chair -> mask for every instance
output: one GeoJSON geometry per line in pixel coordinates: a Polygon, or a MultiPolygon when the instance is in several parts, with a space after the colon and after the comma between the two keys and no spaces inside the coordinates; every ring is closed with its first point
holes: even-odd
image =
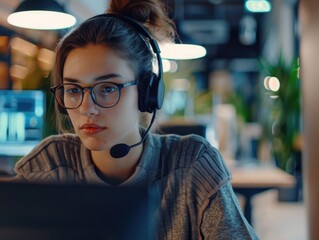
{"type": "Polygon", "coordinates": [[[156,131],[157,133],[162,134],[176,134],[181,135],[196,134],[205,138],[206,138],[206,125],[197,122],[185,121],[169,121],[165,122],[159,123],[158,127],[156,131]]]}

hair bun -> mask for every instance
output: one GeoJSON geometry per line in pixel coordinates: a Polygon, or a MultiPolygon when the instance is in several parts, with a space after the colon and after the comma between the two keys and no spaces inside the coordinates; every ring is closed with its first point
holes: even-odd
{"type": "Polygon", "coordinates": [[[110,4],[109,12],[115,13],[121,15],[127,16],[136,20],[142,23],[145,23],[149,21],[149,16],[151,15],[151,11],[152,5],[148,2],[152,2],[153,1],[148,1],[142,0],[144,1],[138,0],[133,1],[127,0],[112,0],[110,4]]]}
{"type": "Polygon", "coordinates": [[[143,24],[149,30],[153,37],[159,40],[168,40],[172,41],[175,36],[175,27],[173,21],[169,19],[167,10],[163,4],[162,0],[111,0],[110,5],[107,12],[121,15],[129,17],[143,24]]]}

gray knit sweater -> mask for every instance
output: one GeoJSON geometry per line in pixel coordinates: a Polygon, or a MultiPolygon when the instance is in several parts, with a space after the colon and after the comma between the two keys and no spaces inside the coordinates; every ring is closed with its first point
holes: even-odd
{"type": "MultiPolygon", "coordinates": [[[[140,160],[133,175],[119,186],[142,185],[147,185],[152,189],[161,192],[161,205],[157,239],[176,239],[180,240],[195,239],[241,239],[259,239],[244,217],[230,183],[230,175],[219,152],[214,148],[203,138],[193,135],[182,137],[175,135],[163,135],[149,134],[146,139],[143,152],[140,160]]],[[[15,169],[17,176],[32,182],[84,183],[106,184],[97,174],[91,158],[90,151],[86,149],[77,136],[70,134],[52,136],[45,139],[29,154],[23,158],[16,164],[15,169]]]]}

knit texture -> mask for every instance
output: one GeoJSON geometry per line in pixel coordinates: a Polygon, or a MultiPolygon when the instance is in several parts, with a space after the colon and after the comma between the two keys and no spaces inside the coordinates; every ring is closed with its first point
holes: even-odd
{"type": "MultiPolygon", "coordinates": [[[[158,217],[157,239],[242,239],[259,239],[244,217],[230,183],[230,175],[219,152],[209,144],[206,139],[196,135],[182,136],[149,134],[144,143],[143,153],[136,169],[132,176],[118,186],[131,186],[142,185],[147,186],[152,190],[160,193],[158,217]]],[[[17,179],[23,178],[31,182],[54,182],[66,184],[71,183],[108,184],[98,177],[93,164],[89,150],[85,148],[78,137],[72,134],[50,136],[45,139],[28,155],[21,159],[16,165],[14,169],[17,175],[17,179]]]]}

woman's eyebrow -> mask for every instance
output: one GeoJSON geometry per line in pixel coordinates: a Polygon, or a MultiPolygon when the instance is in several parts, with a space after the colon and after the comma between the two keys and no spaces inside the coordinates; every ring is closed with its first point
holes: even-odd
{"type": "MultiPolygon", "coordinates": [[[[121,78],[123,77],[119,74],[111,73],[113,74],[107,74],[99,76],[93,79],[96,81],[101,81],[110,79],[115,78],[121,78]]],[[[79,83],[80,81],[80,80],[73,78],[68,77],[64,77],[63,80],[69,82],[75,83],[79,83]]]]}
{"type": "Polygon", "coordinates": [[[79,83],[79,80],[71,78],[65,77],[64,76],[63,81],[74,83],[79,83]]]}
{"type": "Polygon", "coordinates": [[[119,74],[113,73],[112,74],[108,74],[96,77],[95,80],[97,81],[106,80],[114,78],[121,78],[123,77],[119,74]]]}

